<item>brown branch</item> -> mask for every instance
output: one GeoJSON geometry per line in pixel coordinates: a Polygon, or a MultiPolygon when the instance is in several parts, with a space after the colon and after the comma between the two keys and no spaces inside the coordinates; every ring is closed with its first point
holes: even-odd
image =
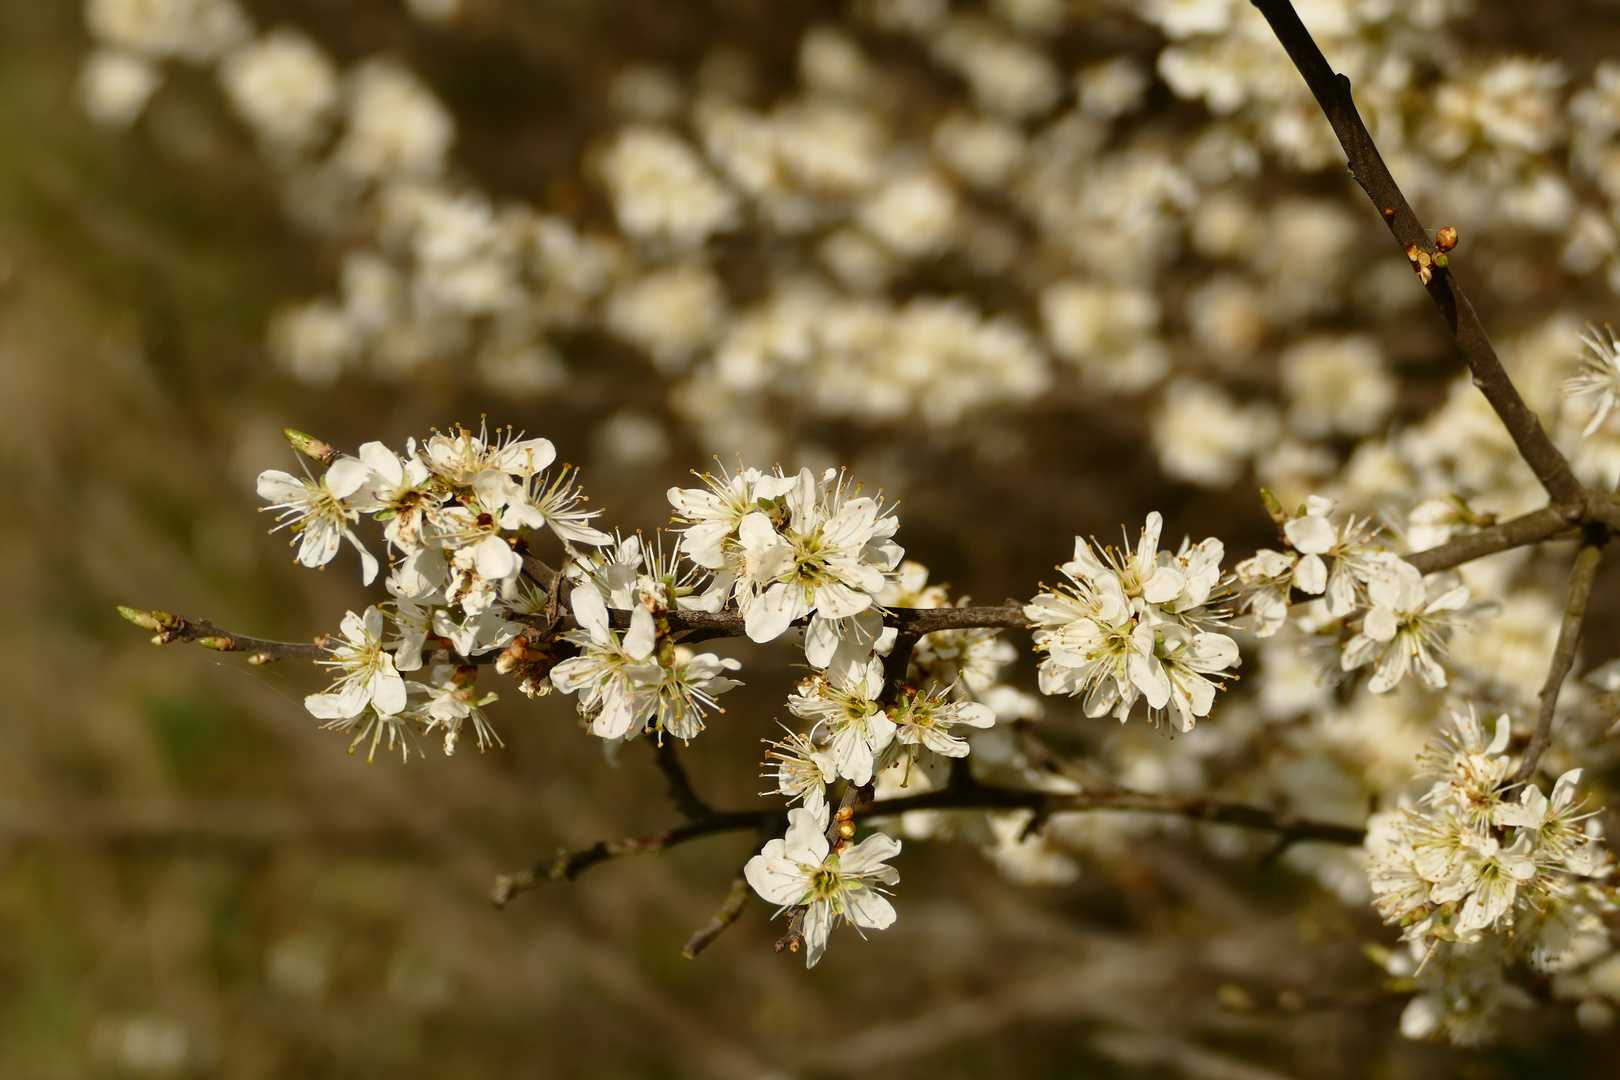
{"type": "Polygon", "coordinates": [[[1405,560],[1424,574],[1439,572],[1496,553],[1549,540],[1572,527],[1567,516],[1551,505],[1517,518],[1465,535],[1439,546],[1405,556],[1405,560]]]}
{"type": "MultiPolygon", "coordinates": [[[[1247,804],[1217,799],[1156,794],[1120,789],[1092,793],[1064,794],[992,786],[954,777],[952,784],[944,789],[870,804],[864,811],[868,817],[887,817],[924,809],[1032,809],[1039,815],[1106,810],[1138,812],[1181,817],[1205,823],[1230,825],[1278,834],[1284,842],[1323,842],[1356,847],[1365,841],[1365,829],[1318,821],[1247,804]]],[[[785,823],[785,811],[779,808],[754,811],[720,812],[647,837],[601,842],[577,852],[559,851],[552,860],[540,862],[526,870],[499,876],[491,895],[496,907],[501,907],[516,895],[550,881],[571,880],[592,867],[623,856],[661,851],[701,837],[752,828],[772,833],[785,823]]]]}
{"type": "Polygon", "coordinates": [[[682,949],[682,957],[692,960],[739,918],[750,896],[750,888],[745,878],[739,874],[732,882],[724,900],[709,923],[701,929],[694,933],[682,949]]]}
{"type": "Polygon", "coordinates": [[[770,827],[773,820],[784,817],[781,809],[749,812],[720,813],[649,836],[612,841],[602,841],[588,848],[573,852],[560,848],[553,859],[539,862],[527,869],[497,876],[490,895],[495,908],[502,908],[515,896],[551,881],[569,881],[596,865],[629,855],[659,852],[699,837],[751,828],[761,829],[770,827]]]}
{"type": "Polygon", "coordinates": [[[1561,686],[1573,664],[1585,614],[1607,534],[1607,529],[1594,525],[1588,527],[1586,538],[1571,570],[1566,608],[1546,680],[1539,694],[1540,706],[1537,725],[1523,758],[1510,783],[1523,784],[1533,777],[1540,759],[1549,744],[1552,724],[1561,686]]]}
{"type": "Polygon", "coordinates": [[[655,760],[669,785],[668,794],[678,810],[691,822],[714,817],[715,812],[696,792],[680,760],[673,740],[665,740],[661,736],[655,743],[655,760]]]}
{"type": "MultiPolygon", "coordinates": [[[[1030,624],[1021,604],[1011,603],[1005,605],[934,608],[890,608],[882,611],[884,625],[897,628],[901,633],[920,636],[939,631],[975,628],[1006,628],[1027,629],[1030,624]]],[[[684,643],[720,638],[745,636],[744,616],[737,612],[711,612],[688,610],[673,610],[665,614],[671,633],[684,643]]],[[[632,612],[620,609],[609,609],[610,626],[621,629],[629,627],[632,612]]],[[[549,627],[545,616],[529,616],[519,620],[542,629],[549,627]]],[[[571,616],[564,615],[553,624],[559,629],[575,629],[577,625],[571,616]]],[[[803,625],[809,620],[801,620],[794,625],[803,625]]]]}
{"type": "Polygon", "coordinates": [[[162,611],[145,611],[121,606],[117,609],[125,619],[142,628],[154,631],[152,642],[159,645],[177,642],[193,642],[218,651],[248,653],[250,662],[262,664],[285,659],[322,659],[331,655],[322,638],[310,643],[285,642],[249,637],[219,628],[207,620],[190,620],[162,611]]]}
{"type": "MultiPolygon", "coordinates": [[[[1251,0],[1266,19],[1316,99],[1346,153],[1350,173],[1370,197],[1402,250],[1421,252],[1431,262],[1439,250],[1395,182],[1356,109],[1348,78],[1334,72],[1288,0],[1251,0]]],[[[1521,455],[1559,509],[1569,511],[1572,518],[1582,512],[1587,493],[1504,370],[1480,320],[1442,259],[1435,267],[1426,290],[1444,318],[1472,373],[1473,380],[1503,423],[1521,455]]]]}
{"type": "Polygon", "coordinates": [[[885,684],[883,695],[885,701],[892,704],[896,702],[908,677],[911,658],[921,635],[914,630],[906,629],[900,631],[885,662],[885,684]]]}

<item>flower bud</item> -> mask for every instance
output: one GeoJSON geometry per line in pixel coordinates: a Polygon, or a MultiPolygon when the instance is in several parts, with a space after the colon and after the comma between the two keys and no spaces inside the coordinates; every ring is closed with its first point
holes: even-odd
{"type": "Polygon", "coordinates": [[[525,660],[529,643],[525,637],[519,636],[500,654],[495,663],[496,673],[504,675],[509,674],[525,660]]]}
{"type": "Polygon", "coordinates": [[[323,464],[331,464],[337,456],[336,450],[328,444],[310,435],[287,427],[284,434],[291,446],[298,452],[323,464]]]}
{"type": "Polygon", "coordinates": [[[1457,231],[1454,227],[1447,226],[1439,230],[1436,237],[1436,246],[1443,252],[1448,252],[1457,246],[1459,239],[1457,231]]]}
{"type": "Polygon", "coordinates": [[[846,840],[852,839],[856,835],[857,829],[854,823],[846,820],[838,826],[838,835],[846,840]]]}

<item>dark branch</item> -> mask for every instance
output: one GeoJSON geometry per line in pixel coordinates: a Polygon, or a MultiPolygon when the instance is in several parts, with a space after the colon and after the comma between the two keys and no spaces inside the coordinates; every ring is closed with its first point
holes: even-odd
{"type": "Polygon", "coordinates": [[[1510,783],[1521,784],[1533,778],[1540,759],[1549,744],[1552,724],[1560,689],[1573,664],[1583,621],[1607,534],[1605,528],[1588,526],[1586,538],[1577,556],[1570,575],[1568,600],[1546,680],[1539,694],[1540,704],[1537,726],[1519,767],[1510,783]]]}
{"type": "Polygon", "coordinates": [[[282,642],[245,636],[219,628],[207,620],[189,620],[161,611],[148,612],[121,606],[118,611],[127,620],[141,628],[154,631],[153,643],[161,645],[176,642],[193,642],[218,651],[248,653],[251,663],[267,663],[285,659],[317,660],[329,657],[330,653],[323,638],[313,643],[282,642]]]}
{"type": "MultiPolygon", "coordinates": [[[[1059,794],[978,784],[969,777],[938,791],[872,803],[864,812],[867,817],[887,817],[924,809],[1031,809],[1043,818],[1054,813],[1114,810],[1177,816],[1206,823],[1230,825],[1274,833],[1285,843],[1312,841],[1354,846],[1364,843],[1365,829],[1317,821],[1246,804],[1218,799],[1161,795],[1122,789],[1092,793],[1059,794]]],[[[701,837],[751,828],[774,834],[785,825],[785,811],[779,808],[755,811],[721,812],[648,837],[602,842],[577,852],[559,851],[555,858],[529,869],[498,877],[491,895],[496,907],[502,907],[514,896],[549,881],[571,880],[593,866],[627,855],[661,851],[701,837]]]]}
{"type": "Polygon", "coordinates": [[[1562,512],[1550,506],[1514,519],[1460,537],[1445,544],[1405,556],[1405,560],[1425,574],[1446,570],[1483,557],[1511,549],[1543,542],[1571,529],[1571,522],[1562,512]]]}
{"type": "MultiPolygon", "coordinates": [[[[1267,20],[1317,100],[1346,153],[1350,173],[1368,194],[1402,249],[1419,251],[1430,261],[1440,252],[1395,182],[1356,109],[1348,79],[1332,69],[1288,0],[1251,0],[1267,20]]],[[[1586,493],[1570,466],[1521,397],[1502,366],[1484,328],[1463,291],[1440,260],[1426,289],[1447,323],[1454,340],[1469,365],[1474,381],[1503,423],[1519,451],[1556,506],[1578,516],[1582,511],[1586,493]]]]}
{"type": "Polygon", "coordinates": [[[678,810],[692,822],[715,816],[715,811],[698,796],[680,760],[674,741],[660,739],[655,745],[656,763],[666,778],[669,786],[668,794],[678,810]]]}
{"type": "Polygon", "coordinates": [[[494,907],[502,908],[515,896],[550,881],[571,880],[595,865],[629,855],[661,851],[699,837],[751,828],[771,828],[773,820],[786,817],[781,809],[755,812],[721,813],[646,837],[600,842],[589,848],[574,852],[560,849],[552,860],[539,862],[528,869],[498,876],[490,893],[494,907]]]}
{"type": "Polygon", "coordinates": [[[750,896],[750,888],[745,878],[740,875],[732,881],[724,900],[709,923],[701,929],[694,933],[682,949],[682,956],[687,959],[693,959],[739,918],[750,896]]]}
{"type": "MultiPolygon", "coordinates": [[[[975,628],[1028,628],[1030,624],[1021,604],[1010,603],[1005,605],[937,608],[892,608],[883,610],[884,625],[896,628],[903,634],[923,635],[939,631],[975,628]]],[[[669,611],[666,616],[671,632],[683,643],[720,638],[745,636],[744,617],[740,612],[669,611]]],[[[632,612],[613,608],[609,613],[611,626],[621,629],[629,627],[632,612]]],[[[560,629],[571,629],[577,626],[571,617],[565,615],[554,624],[560,629]]],[[[544,629],[545,617],[529,617],[524,621],[544,629]]]]}

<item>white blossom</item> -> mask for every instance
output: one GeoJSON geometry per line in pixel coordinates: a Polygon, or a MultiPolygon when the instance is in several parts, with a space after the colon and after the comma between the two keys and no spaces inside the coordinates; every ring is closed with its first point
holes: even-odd
{"type": "Polygon", "coordinates": [[[394,716],[403,711],[406,704],[406,686],[382,640],[384,617],[379,609],[373,605],[361,616],[349,611],[341,623],[342,641],[332,649],[333,659],[319,662],[338,671],[338,677],[327,691],[307,696],[304,705],[318,719],[345,720],[356,717],[369,708],[384,716],[394,716]]]}
{"type": "Polygon", "coordinates": [[[1446,687],[1447,675],[1434,654],[1445,655],[1445,634],[1461,622],[1449,613],[1465,608],[1470,597],[1467,585],[1438,586],[1432,599],[1419,570],[1403,560],[1389,556],[1372,576],[1367,588],[1371,605],[1358,632],[1345,645],[1340,666],[1347,672],[1372,662],[1377,667],[1368,687],[1377,694],[1389,691],[1410,672],[1431,687],[1446,687]]]}
{"type": "Polygon", "coordinates": [[[1578,355],[1580,370],[1566,378],[1563,385],[1565,394],[1571,397],[1595,397],[1592,416],[1581,433],[1588,437],[1598,430],[1620,397],[1620,345],[1616,341],[1612,327],[1600,332],[1590,325],[1581,338],[1583,349],[1578,355]]]}
{"type": "Polygon", "coordinates": [[[776,779],[776,791],[788,798],[790,804],[803,799],[803,807],[819,818],[825,818],[827,812],[826,785],[839,777],[837,764],[829,754],[816,749],[816,744],[805,735],[787,730],[787,738],[769,743],[764,764],[768,771],[760,775],[776,779]]]}
{"type": "Polygon", "coordinates": [[[260,474],[257,483],[258,494],[272,505],[265,508],[277,512],[278,523],[273,531],[289,528],[299,537],[298,562],[307,567],[322,567],[334,557],[343,539],[347,539],[361,555],[364,584],[371,584],[380,566],[349,526],[360,517],[351,500],[364,501],[363,491],[371,471],[359,458],[340,458],[319,479],[301,478],[279,470],[268,470],[260,474]]]}
{"type": "Polygon", "coordinates": [[[966,740],[952,733],[952,727],[990,728],[996,724],[996,716],[990,707],[982,703],[966,701],[952,701],[945,695],[911,691],[901,695],[891,714],[895,725],[895,738],[901,744],[923,748],[945,757],[967,757],[970,747],[966,740]]]}
{"type": "Polygon", "coordinates": [[[1185,542],[1175,555],[1158,550],[1162,520],[1156,512],[1150,514],[1135,550],[1105,549],[1101,558],[1083,538],[1076,537],[1074,559],[1060,568],[1071,584],[1038,595],[1024,610],[1035,625],[1035,649],[1046,654],[1039,667],[1040,689],[1046,694],[1084,695],[1087,716],[1111,714],[1124,723],[1138,698],[1145,698],[1156,721],[1172,706],[1177,730],[1189,731],[1197,718],[1207,716],[1222,672],[1240,663],[1236,643],[1213,628],[1225,625],[1223,614],[1204,605],[1226,584],[1219,566],[1224,549],[1214,537],[1195,546],[1185,542]]]}
{"type": "Polygon", "coordinates": [[[806,906],[803,926],[807,967],[813,967],[824,954],[829,933],[842,921],[863,929],[885,929],[895,921],[895,911],[879,886],[898,884],[899,874],[885,863],[900,853],[901,843],[879,832],[852,846],[832,851],[826,837],[826,816],[802,807],[789,810],[789,824],[785,838],[770,840],[743,868],[747,881],[764,900],[779,906],[778,914],[794,906],[806,906]]]}
{"type": "Polygon", "coordinates": [[[883,659],[874,655],[864,665],[817,674],[801,682],[787,702],[793,714],[812,723],[811,737],[824,744],[840,776],[859,786],[871,782],[878,761],[896,737],[896,724],[885,711],[879,699],[884,687],[883,659]]]}

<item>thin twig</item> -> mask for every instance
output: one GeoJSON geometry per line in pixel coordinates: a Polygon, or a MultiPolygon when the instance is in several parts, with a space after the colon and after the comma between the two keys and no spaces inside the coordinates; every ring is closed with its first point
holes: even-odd
{"type": "Polygon", "coordinates": [[[1565,515],[1553,507],[1549,506],[1530,513],[1457,538],[1439,546],[1405,556],[1405,560],[1425,574],[1446,570],[1483,557],[1511,549],[1539,543],[1550,539],[1571,528],[1571,523],[1565,515]]]}
{"type": "Polygon", "coordinates": [[[286,642],[255,638],[219,628],[206,619],[190,620],[161,611],[148,612],[122,607],[118,610],[127,620],[142,628],[154,631],[152,642],[159,645],[177,642],[197,643],[217,651],[247,653],[252,663],[267,663],[287,659],[317,660],[331,656],[325,637],[312,643],[286,642]]]}
{"type": "Polygon", "coordinates": [[[739,918],[746,905],[750,895],[750,888],[745,878],[740,875],[733,879],[725,898],[713,917],[706,926],[694,933],[682,949],[682,957],[692,960],[739,918]]]}
{"type": "Polygon", "coordinates": [[[561,848],[550,861],[542,861],[527,869],[497,876],[490,898],[496,908],[502,908],[515,896],[551,881],[568,881],[596,865],[629,855],[660,852],[699,837],[750,828],[759,829],[770,827],[772,819],[782,817],[782,810],[771,810],[762,812],[717,813],[712,816],[645,837],[600,842],[588,848],[572,852],[561,848]]]}
{"type": "MultiPolygon", "coordinates": [[[[1439,251],[1390,173],[1355,106],[1348,78],[1334,72],[1288,0],[1251,0],[1264,16],[1314,95],[1346,153],[1350,173],[1367,193],[1402,249],[1423,252],[1431,260],[1439,251]]],[[[1519,452],[1557,507],[1575,517],[1584,512],[1586,493],[1562,453],[1557,449],[1504,370],[1484,328],[1460,286],[1445,266],[1436,266],[1426,290],[1443,316],[1473,375],[1473,380],[1503,423],[1519,452]]]]}
{"type": "Polygon", "coordinates": [[[906,629],[899,632],[888,656],[885,661],[885,685],[882,699],[891,704],[895,702],[908,678],[910,661],[921,634],[911,629],[906,629]]]}
{"type": "Polygon", "coordinates": [[[673,739],[655,741],[655,753],[657,765],[665,776],[669,786],[668,794],[678,809],[688,820],[695,821],[713,817],[715,812],[696,792],[679,758],[679,754],[673,739]]]}
{"type": "Polygon", "coordinates": [[[1520,764],[1510,782],[1515,785],[1525,783],[1533,777],[1540,759],[1548,747],[1559,691],[1573,664],[1583,622],[1607,534],[1606,529],[1596,525],[1588,527],[1585,541],[1577,556],[1570,575],[1568,596],[1563,619],[1545,682],[1539,694],[1540,706],[1537,726],[1520,764]]]}
{"type": "MultiPolygon", "coordinates": [[[[1154,794],[1121,789],[1092,793],[1060,794],[979,784],[969,776],[938,791],[872,803],[862,811],[869,818],[895,816],[916,809],[1032,809],[1038,814],[1111,810],[1177,816],[1212,824],[1222,824],[1276,833],[1288,843],[1315,841],[1356,847],[1365,841],[1365,829],[1308,819],[1247,804],[1218,799],[1154,794]]],[[[514,896],[549,881],[571,880],[593,866],[627,855],[661,851],[701,837],[752,828],[772,831],[781,825],[786,813],[779,808],[755,811],[721,812],[648,837],[602,842],[577,852],[560,851],[552,860],[539,862],[533,868],[498,877],[492,896],[498,908],[514,896]]]]}
{"type": "MultiPolygon", "coordinates": [[[[897,628],[900,632],[920,636],[938,631],[977,628],[1005,628],[1026,629],[1031,625],[1022,604],[934,608],[890,608],[882,612],[884,625],[897,628]]],[[[678,635],[683,644],[716,638],[741,637],[746,634],[743,615],[738,612],[711,612],[673,609],[664,616],[673,635],[678,635]]],[[[610,626],[621,629],[629,627],[633,611],[609,609],[610,626]]],[[[545,616],[529,616],[520,620],[543,629],[548,628],[545,616]]],[[[572,629],[577,627],[572,617],[563,616],[554,623],[557,629],[572,629]]],[[[801,620],[795,625],[802,625],[808,620],[801,620]]]]}

